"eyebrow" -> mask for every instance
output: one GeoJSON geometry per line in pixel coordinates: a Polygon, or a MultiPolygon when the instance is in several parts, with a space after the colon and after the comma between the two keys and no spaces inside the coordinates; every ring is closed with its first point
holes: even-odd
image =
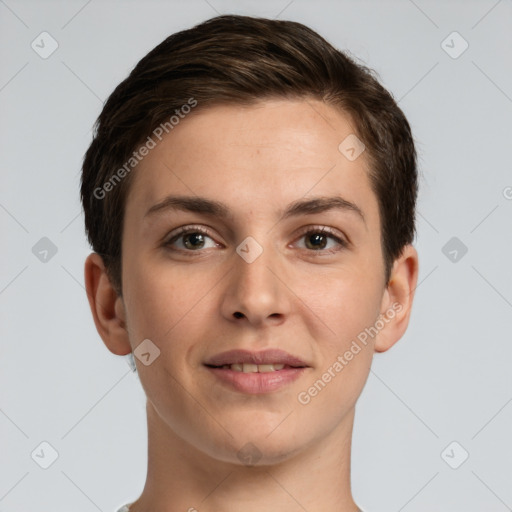
{"type": "MultiPolygon", "coordinates": [[[[152,216],[157,213],[172,210],[181,210],[195,213],[204,214],[224,219],[233,219],[234,215],[228,207],[228,206],[221,202],[203,197],[195,196],[169,195],[159,202],[149,208],[144,217],[152,216]]],[[[339,210],[349,212],[353,212],[366,224],[364,213],[356,204],[345,199],[339,196],[327,196],[295,201],[287,205],[286,209],[279,212],[283,219],[305,215],[310,215],[335,210],[339,210]]]]}

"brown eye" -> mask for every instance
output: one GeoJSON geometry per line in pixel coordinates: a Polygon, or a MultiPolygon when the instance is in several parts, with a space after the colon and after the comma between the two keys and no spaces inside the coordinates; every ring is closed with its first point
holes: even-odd
{"type": "Polygon", "coordinates": [[[305,247],[307,250],[325,253],[331,253],[336,252],[348,246],[346,241],[334,234],[328,228],[319,228],[317,229],[310,229],[302,234],[301,238],[305,239],[305,247]],[[330,240],[335,242],[334,246],[325,250],[330,240]]]}
{"type": "Polygon", "coordinates": [[[192,232],[193,233],[187,233],[181,236],[184,242],[184,246],[188,249],[192,249],[201,248],[204,246],[204,234],[192,232]]]}
{"type": "Polygon", "coordinates": [[[206,248],[206,239],[211,239],[213,243],[210,247],[216,247],[217,245],[203,228],[194,227],[192,228],[184,228],[163,244],[168,248],[184,251],[196,251],[200,249],[206,248]],[[175,248],[176,242],[181,240],[183,242],[176,247],[175,248]]]}
{"type": "Polygon", "coordinates": [[[327,244],[327,236],[322,233],[313,233],[306,235],[306,247],[309,249],[324,249],[327,244]]]}

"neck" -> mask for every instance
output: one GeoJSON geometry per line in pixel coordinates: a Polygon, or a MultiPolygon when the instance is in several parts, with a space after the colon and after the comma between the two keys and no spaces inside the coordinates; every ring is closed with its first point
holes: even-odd
{"type": "Polygon", "coordinates": [[[259,512],[263,510],[279,510],[283,512],[316,512],[358,512],[359,510],[352,497],[350,486],[350,464],[352,431],[355,408],[351,409],[336,428],[308,446],[298,447],[295,453],[282,453],[269,464],[249,466],[218,459],[200,450],[177,435],[158,414],[148,399],[147,406],[148,436],[148,467],[146,483],[141,496],[130,507],[130,512],[176,512],[181,511],[206,512],[239,510],[242,503],[244,512],[259,512]]]}

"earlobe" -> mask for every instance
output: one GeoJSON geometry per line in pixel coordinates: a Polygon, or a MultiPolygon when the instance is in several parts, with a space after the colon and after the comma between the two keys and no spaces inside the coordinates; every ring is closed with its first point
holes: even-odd
{"type": "Polygon", "coordinates": [[[87,295],[96,328],[104,343],[111,352],[117,355],[125,355],[131,352],[131,348],[126,323],[126,315],[122,298],[118,296],[109,280],[103,261],[100,255],[96,253],[91,253],[86,259],[84,269],[84,276],[87,295]]]}
{"type": "Polygon", "coordinates": [[[409,244],[404,249],[400,257],[395,260],[389,281],[383,297],[381,308],[381,315],[384,317],[385,327],[376,337],[375,352],[384,352],[388,350],[402,337],[406,330],[409,322],[417,282],[419,267],[419,263],[417,251],[413,246],[409,244]]]}

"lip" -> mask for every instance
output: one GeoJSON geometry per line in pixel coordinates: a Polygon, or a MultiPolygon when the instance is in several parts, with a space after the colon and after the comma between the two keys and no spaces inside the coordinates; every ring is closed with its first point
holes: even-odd
{"type": "Polygon", "coordinates": [[[206,368],[217,378],[222,382],[238,392],[255,395],[273,392],[278,390],[298,379],[309,368],[305,367],[300,368],[286,367],[281,370],[277,370],[270,372],[261,373],[257,372],[253,373],[245,373],[228,369],[207,366],[206,368]]]}
{"type": "Polygon", "coordinates": [[[248,363],[259,365],[268,364],[282,364],[296,368],[301,367],[309,367],[309,365],[298,357],[279,349],[272,348],[257,352],[240,349],[236,349],[220,353],[207,360],[204,364],[209,367],[235,364],[248,363]]]}

